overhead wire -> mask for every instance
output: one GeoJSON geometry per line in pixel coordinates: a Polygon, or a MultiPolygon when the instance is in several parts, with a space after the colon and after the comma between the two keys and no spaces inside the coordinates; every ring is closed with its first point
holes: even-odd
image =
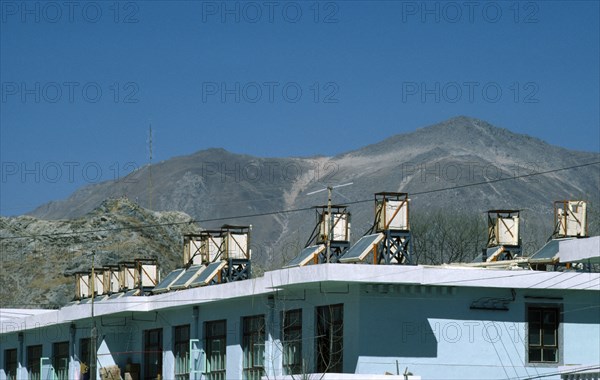
{"type": "MultiPolygon", "coordinates": [[[[259,217],[292,213],[313,210],[315,207],[304,207],[240,215],[234,215],[221,217],[198,219],[194,219],[184,222],[170,222],[149,224],[145,224],[137,226],[129,226],[99,229],[95,229],[67,232],[58,232],[45,234],[27,235],[16,235],[0,237],[0,241],[8,240],[57,236],[70,236],[80,234],[129,230],[136,230],[168,226],[202,223],[259,217]]],[[[568,170],[576,169],[600,164],[600,161],[588,163],[538,172],[484,181],[473,183],[411,193],[411,196],[423,195],[465,188],[512,180],[532,177],[547,174],[568,170]]],[[[364,203],[373,201],[373,198],[345,202],[345,205],[350,205],[364,203]]]]}

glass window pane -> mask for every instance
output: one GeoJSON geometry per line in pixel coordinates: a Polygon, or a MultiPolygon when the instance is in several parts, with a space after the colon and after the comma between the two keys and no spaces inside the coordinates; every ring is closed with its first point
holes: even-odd
{"type": "Polygon", "coordinates": [[[546,346],[556,346],[556,330],[552,327],[545,327],[543,330],[543,345],[546,346]]]}
{"type": "Polygon", "coordinates": [[[528,312],[528,330],[529,362],[556,362],[558,355],[558,324],[559,308],[541,307],[530,308],[528,312]]]}
{"type": "Polygon", "coordinates": [[[259,316],[244,317],[242,320],[242,325],[243,329],[242,333],[243,365],[244,370],[243,375],[243,379],[259,379],[263,375],[264,357],[265,331],[265,320],[264,315],[257,315],[259,316]]]}
{"type": "Polygon", "coordinates": [[[541,313],[539,309],[530,309],[529,312],[528,320],[531,322],[535,322],[540,323],[541,321],[541,313]]]}
{"type": "Polygon", "coordinates": [[[555,325],[556,321],[556,314],[554,310],[548,310],[544,312],[543,321],[544,324],[547,325],[555,325]]]}
{"type": "Polygon", "coordinates": [[[529,352],[529,361],[532,362],[540,362],[542,358],[541,355],[541,349],[530,349],[529,352]]]}
{"type": "Polygon", "coordinates": [[[209,380],[221,380],[225,379],[226,345],[226,320],[221,320],[219,321],[211,321],[205,323],[205,328],[206,336],[205,340],[206,364],[205,370],[207,374],[206,378],[209,380]]]}
{"type": "Polygon", "coordinates": [[[316,352],[317,372],[341,372],[343,369],[343,304],[337,305],[330,305],[317,307],[316,314],[317,319],[316,324],[317,333],[316,352]]]}
{"type": "Polygon", "coordinates": [[[549,349],[547,348],[542,350],[542,357],[544,362],[557,362],[556,351],[555,349],[549,349]]]}
{"type": "Polygon", "coordinates": [[[282,314],[282,336],[283,352],[284,374],[287,375],[297,374],[301,373],[302,365],[302,309],[295,309],[297,310],[284,311],[282,314]]]}
{"type": "Polygon", "coordinates": [[[532,345],[541,345],[541,332],[540,325],[534,323],[529,325],[529,344],[532,345]]]}
{"type": "Polygon", "coordinates": [[[161,375],[162,377],[162,329],[144,330],[144,353],[143,357],[144,369],[144,378],[148,380],[154,379],[161,375]]]}

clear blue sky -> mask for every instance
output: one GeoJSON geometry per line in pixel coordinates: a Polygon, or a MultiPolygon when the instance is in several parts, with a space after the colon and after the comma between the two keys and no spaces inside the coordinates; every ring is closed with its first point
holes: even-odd
{"type": "Polygon", "coordinates": [[[230,151],[267,157],[329,155],[337,154],[458,115],[475,116],[515,132],[528,134],[567,148],[588,151],[600,151],[599,88],[599,5],[598,1],[466,2],[358,1],[316,2],[311,1],[237,2],[206,1],[80,2],[1,1],[0,29],[2,98],[0,104],[2,177],[0,215],[21,214],[49,200],[64,198],[80,186],[127,173],[131,168],[148,163],[147,133],[150,122],[154,131],[154,162],[212,147],[222,147],[230,151]]]}

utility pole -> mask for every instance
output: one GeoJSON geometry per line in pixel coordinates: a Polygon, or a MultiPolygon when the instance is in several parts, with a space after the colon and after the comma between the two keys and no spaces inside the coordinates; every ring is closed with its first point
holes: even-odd
{"type": "Polygon", "coordinates": [[[332,193],[333,187],[329,186],[327,187],[328,193],[327,216],[329,220],[327,231],[326,246],[326,257],[327,259],[326,261],[329,265],[330,261],[330,249],[332,237],[333,229],[333,221],[334,221],[331,210],[332,202],[332,193]]]}
{"type": "Polygon", "coordinates": [[[94,316],[94,308],[95,286],[95,265],[94,267],[95,252],[96,251],[92,250],[92,260],[91,299],[91,313],[92,325],[90,343],[90,361],[89,366],[90,376],[90,380],[96,380],[96,374],[97,352],[97,331],[96,322],[94,316]]]}
{"type": "Polygon", "coordinates": [[[149,186],[148,209],[152,210],[152,170],[151,168],[153,156],[152,127],[150,123],[149,128],[149,168],[148,166],[149,174],[149,186]]]}

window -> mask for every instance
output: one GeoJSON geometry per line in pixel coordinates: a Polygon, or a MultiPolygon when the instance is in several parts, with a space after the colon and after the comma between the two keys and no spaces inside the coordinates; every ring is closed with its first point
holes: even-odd
{"type": "Polygon", "coordinates": [[[190,325],[182,325],[174,327],[174,338],[173,351],[175,358],[175,379],[178,380],[189,379],[189,357],[190,359],[189,351],[190,325]]]}
{"type": "Polygon", "coordinates": [[[53,358],[52,362],[53,366],[56,376],[56,380],[68,380],[69,354],[69,341],[65,342],[59,342],[53,344],[53,358]]]}
{"type": "Polygon", "coordinates": [[[27,361],[28,379],[33,380],[40,380],[40,360],[42,356],[42,345],[36,345],[34,346],[27,346],[27,361]]]}
{"type": "Polygon", "coordinates": [[[82,375],[89,372],[91,340],[90,338],[82,338],[79,342],[79,354],[80,370],[82,375]]]}
{"type": "Polygon", "coordinates": [[[153,329],[144,331],[144,353],[143,357],[144,367],[144,380],[154,380],[161,376],[162,376],[162,329],[153,329]]]}
{"type": "Polygon", "coordinates": [[[316,344],[316,354],[317,372],[322,373],[328,372],[341,373],[343,370],[343,304],[316,307],[316,331],[317,335],[316,344]]]}
{"type": "Polygon", "coordinates": [[[260,380],[264,373],[264,359],[265,337],[265,320],[264,315],[256,315],[258,316],[244,317],[242,320],[242,339],[244,379],[253,380],[260,380]]]}
{"type": "Polygon", "coordinates": [[[206,376],[207,380],[225,380],[226,376],[226,324],[226,320],[221,320],[217,321],[205,322],[205,341],[206,363],[206,376]]]}
{"type": "Polygon", "coordinates": [[[551,307],[532,307],[528,309],[528,361],[531,363],[557,363],[559,359],[558,356],[558,337],[559,315],[559,309],[551,307]]]}
{"type": "Polygon", "coordinates": [[[302,373],[302,312],[301,308],[296,310],[286,311],[282,313],[281,327],[282,327],[283,366],[285,375],[298,374],[302,373]]]}
{"type": "Polygon", "coordinates": [[[16,373],[18,365],[17,353],[17,349],[6,349],[5,352],[4,363],[4,367],[6,374],[6,380],[16,380],[16,373]]]}

